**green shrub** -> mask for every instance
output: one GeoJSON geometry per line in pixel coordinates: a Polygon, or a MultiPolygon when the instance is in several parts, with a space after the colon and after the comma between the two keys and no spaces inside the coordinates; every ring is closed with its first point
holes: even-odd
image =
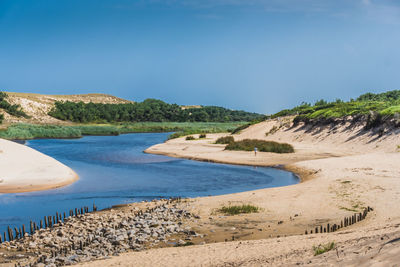
{"type": "Polygon", "coordinates": [[[206,134],[200,134],[199,136],[199,140],[200,139],[206,138],[206,134]]]}
{"type": "Polygon", "coordinates": [[[334,249],[335,245],[334,241],[324,245],[313,246],[314,253],[314,257],[315,256],[322,254],[331,250],[334,249]]]}
{"type": "Polygon", "coordinates": [[[263,152],[286,153],[293,153],[294,149],[292,145],[285,143],[280,143],[272,141],[268,141],[252,139],[244,139],[244,140],[233,142],[228,144],[225,149],[228,150],[252,151],[253,151],[256,146],[258,150],[258,151],[263,152]]]}
{"type": "Polygon", "coordinates": [[[4,119],[4,115],[2,114],[0,114],[0,125],[2,123],[4,119]]]}
{"type": "Polygon", "coordinates": [[[196,139],[192,136],[186,136],[185,140],[194,140],[196,139]]]}
{"type": "Polygon", "coordinates": [[[215,144],[229,144],[234,142],[234,137],[232,136],[224,136],[226,137],[221,137],[216,140],[215,144]]]}
{"type": "Polygon", "coordinates": [[[243,205],[225,206],[224,206],[218,210],[219,212],[230,215],[234,215],[246,213],[255,213],[259,212],[260,208],[249,204],[245,205],[244,203],[243,205]]]}

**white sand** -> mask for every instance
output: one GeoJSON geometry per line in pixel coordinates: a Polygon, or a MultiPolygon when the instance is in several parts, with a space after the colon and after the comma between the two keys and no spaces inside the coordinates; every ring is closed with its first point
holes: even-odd
{"type": "Polygon", "coordinates": [[[393,266],[400,261],[399,246],[396,241],[388,242],[400,236],[400,154],[398,150],[400,136],[398,131],[379,137],[370,132],[364,133],[361,126],[352,126],[348,124],[332,127],[293,127],[287,118],[280,120],[272,120],[255,125],[235,136],[236,140],[252,138],[292,143],[297,153],[289,154],[259,153],[256,158],[252,152],[224,151],[224,146],[212,144],[222,134],[209,135],[207,140],[187,141],[181,138],[151,147],[145,152],[185,158],[218,162],[264,166],[282,164],[301,175],[303,182],[297,185],[232,194],[192,199],[188,208],[202,217],[192,227],[198,231],[208,232],[210,236],[219,234],[234,235],[233,231],[244,232],[249,227],[254,233],[242,237],[243,241],[226,242],[189,247],[159,249],[127,254],[107,260],[83,264],[83,266],[291,266],[296,264],[318,266],[393,266]],[[320,224],[336,223],[366,206],[372,206],[375,210],[369,214],[365,220],[333,233],[323,234],[303,235],[305,229],[313,229],[320,224]],[[215,216],[215,209],[232,204],[249,203],[261,207],[262,211],[258,213],[232,216],[215,216]],[[312,246],[332,241],[336,243],[336,249],[316,257],[313,254],[312,246]],[[273,126],[277,126],[279,130],[266,136],[273,126]],[[279,234],[293,236],[275,238],[279,234]],[[237,229],[229,231],[233,224],[237,229]],[[244,241],[256,238],[261,240],[244,241]]]}
{"type": "Polygon", "coordinates": [[[26,146],[2,139],[0,139],[0,193],[9,193],[24,192],[51,189],[67,185],[77,180],[78,178],[77,174],[68,167],[54,159],[26,146]]]}

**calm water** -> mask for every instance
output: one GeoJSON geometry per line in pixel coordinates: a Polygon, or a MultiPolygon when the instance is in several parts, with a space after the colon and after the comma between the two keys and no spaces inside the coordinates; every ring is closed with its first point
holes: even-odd
{"type": "Polygon", "coordinates": [[[152,145],[163,142],[167,137],[168,133],[146,133],[144,134],[129,134],[117,136],[93,136],[70,140],[54,139],[36,140],[28,141],[27,145],[55,158],[75,170],[80,177],[78,181],[71,185],[59,189],[29,193],[7,194],[0,194],[0,233],[4,232],[8,225],[13,226],[29,225],[29,220],[39,221],[45,215],[54,215],[56,211],[63,212],[76,207],[87,206],[91,207],[94,203],[101,209],[117,204],[146,200],[163,197],[172,197],[176,196],[191,197],[225,194],[269,187],[283,186],[297,183],[298,179],[291,173],[285,171],[269,168],[238,166],[200,162],[155,155],[146,154],[141,151],[152,145]]]}

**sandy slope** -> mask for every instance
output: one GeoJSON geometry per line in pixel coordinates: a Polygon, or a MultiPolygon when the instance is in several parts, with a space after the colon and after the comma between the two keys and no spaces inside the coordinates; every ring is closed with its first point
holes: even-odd
{"type": "Polygon", "coordinates": [[[26,146],[2,139],[0,139],[0,193],[8,193],[23,192],[50,189],[55,188],[69,184],[78,179],[77,175],[73,170],[54,159],[26,146]]]}
{"type": "MultiPolygon", "coordinates": [[[[288,119],[280,119],[261,123],[250,127],[234,139],[254,138],[293,143],[296,154],[279,155],[271,153],[259,153],[256,158],[251,152],[224,151],[223,146],[212,144],[219,135],[209,135],[209,140],[186,141],[182,138],[174,140],[150,148],[145,152],[195,159],[238,164],[259,165],[263,166],[280,164],[300,174],[304,182],[291,186],[259,190],[234,194],[192,199],[188,208],[202,217],[193,226],[196,231],[205,234],[206,245],[181,248],[160,249],[128,254],[100,262],[101,266],[174,266],[263,266],[267,265],[280,266],[300,265],[334,266],[340,263],[351,266],[389,266],[400,261],[399,248],[396,237],[400,237],[400,210],[398,203],[400,196],[400,153],[397,152],[400,139],[398,132],[391,132],[379,138],[372,132],[364,132],[361,125],[357,126],[345,124],[333,127],[306,127],[302,125],[293,127],[288,119]],[[326,223],[339,223],[344,216],[350,216],[356,211],[360,211],[367,206],[374,206],[374,211],[363,221],[334,233],[322,234],[304,235],[305,230],[309,230],[326,223]],[[216,212],[223,205],[249,203],[263,208],[261,212],[247,215],[225,216],[216,212]],[[338,244],[335,250],[316,257],[313,256],[312,246],[332,241],[338,244]],[[233,235],[236,241],[215,243],[226,239],[230,240],[233,235]],[[276,126],[277,131],[271,129],[276,126]]],[[[93,262],[84,266],[96,266],[99,262],[93,262]]]]}
{"type": "Polygon", "coordinates": [[[48,112],[53,108],[56,101],[66,101],[79,102],[81,101],[86,103],[90,102],[97,103],[113,104],[120,103],[131,103],[133,102],[110,95],[104,94],[91,94],[69,95],[48,95],[28,93],[17,93],[7,92],[9,104],[17,104],[21,106],[25,113],[32,118],[20,118],[10,115],[2,110],[0,112],[4,114],[5,119],[3,124],[7,125],[11,123],[38,123],[61,124],[69,124],[70,122],[61,121],[48,115],[48,112]]]}

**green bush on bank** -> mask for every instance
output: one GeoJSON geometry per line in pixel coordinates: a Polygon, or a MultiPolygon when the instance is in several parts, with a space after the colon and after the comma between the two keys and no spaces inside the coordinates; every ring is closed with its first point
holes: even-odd
{"type": "Polygon", "coordinates": [[[226,137],[221,137],[216,140],[215,144],[229,144],[234,142],[234,140],[233,136],[224,136],[226,137]]]}
{"type": "Polygon", "coordinates": [[[285,143],[280,143],[272,141],[268,141],[253,139],[244,139],[244,140],[232,142],[227,145],[225,149],[228,150],[252,151],[253,151],[255,147],[261,152],[285,153],[293,153],[294,149],[292,145],[285,143]]]}

